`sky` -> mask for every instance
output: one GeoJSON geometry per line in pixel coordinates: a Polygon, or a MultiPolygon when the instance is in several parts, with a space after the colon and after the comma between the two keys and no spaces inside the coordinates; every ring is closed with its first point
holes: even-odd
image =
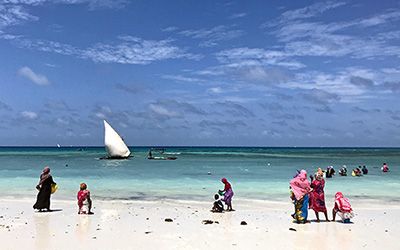
{"type": "Polygon", "coordinates": [[[0,145],[29,145],[38,146],[103,145],[104,137],[103,119],[107,120],[131,146],[169,145],[174,146],[322,146],[400,147],[400,1],[331,1],[186,1],[64,0],[0,0],[0,145]]]}

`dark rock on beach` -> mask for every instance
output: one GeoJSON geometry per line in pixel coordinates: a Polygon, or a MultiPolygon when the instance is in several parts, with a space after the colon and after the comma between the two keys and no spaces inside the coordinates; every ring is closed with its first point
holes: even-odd
{"type": "Polygon", "coordinates": [[[243,221],[241,221],[240,225],[247,225],[247,222],[243,221]]]}
{"type": "Polygon", "coordinates": [[[297,231],[297,230],[293,228],[289,228],[290,231],[297,231]]]}
{"type": "Polygon", "coordinates": [[[170,218],[166,218],[165,221],[166,222],[172,222],[174,221],[170,218]]]}
{"type": "Polygon", "coordinates": [[[205,224],[212,224],[215,223],[211,220],[203,220],[202,223],[205,224]]]}

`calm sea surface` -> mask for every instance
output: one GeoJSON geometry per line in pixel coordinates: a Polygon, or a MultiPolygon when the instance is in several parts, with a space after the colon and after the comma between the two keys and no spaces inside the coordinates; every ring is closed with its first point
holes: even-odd
{"type": "Polygon", "coordinates": [[[147,160],[148,147],[131,148],[134,157],[127,160],[100,160],[105,154],[104,148],[100,147],[79,148],[75,147],[57,148],[31,147],[0,147],[0,197],[28,198],[36,195],[35,187],[42,169],[47,165],[51,167],[53,177],[59,186],[59,189],[53,198],[64,199],[75,199],[80,182],[86,182],[95,199],[141,199],[145,200],[168,199],[179,199],[210,200],[215,192],[223,188],[220,178],[225,177],[232,183],[236,198],[264,200],[287,200],[289,182],[297,169],[305,169],[313,174],[318,167],[325,168],[332,164],[337,171],[342,165],[347,165],[349,171],[359,165],[366,165],[369,169],[369,174],[362,177],[342,177],[337,175],[327,181],[325,190],[328,200],[337,191],[341,191],[351,197],[369,198],[388,201],[400,202],[400,148],[288,148],[192,147],[170,147],[165,150],[167,154],[177,156],[178,160],[163,161],[147,160]],[[389,163],[390,173],[383,173],[379,170],[383,162],[389,163]]]}

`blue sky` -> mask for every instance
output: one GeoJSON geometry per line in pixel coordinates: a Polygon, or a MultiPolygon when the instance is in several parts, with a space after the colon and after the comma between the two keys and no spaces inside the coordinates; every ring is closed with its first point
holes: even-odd
{"type": "Polygon", "coordinates": [[[129,145],[214,145],[251,146],[400,146],[400,3],[396,1],[183,1],[42,0],[0,0],[0,145],[103,145],[102,119],[106,119],[124,138],[129,145]]]}

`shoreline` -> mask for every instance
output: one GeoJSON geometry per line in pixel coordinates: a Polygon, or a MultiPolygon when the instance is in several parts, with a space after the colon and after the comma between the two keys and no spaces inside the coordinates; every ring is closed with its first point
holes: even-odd
{"type": "MultiPolygon", "coordinates": [[[[104,198],[92,195],[92,198],[94,202],[98,201],[102,203],[124,203],[128,204],[143,203],[162,203],[179,204],[184,203],[207,204],[212,204],[213,199],[190,199],[184,198],[180,199],[174,198],[153,198],[143,199],[137,198],[133,199],[125,198],[104,198]]],[[[354,203],[360,208],[364,209],[372,207],[377,208],[384,208],[388,207],[400,209],[400,200],[389,200],[360,197],[347,196],[350,200],[352,204],[354,203]]],[[[260,199],[238,198],[234,195],[233,203],[242,204],[253,204],[257,206],[261,205],[266,206],[277,205],[284,206],[288,204],[292,205],[291,201],[289,197],[278,199],[260,199]]],[[[28,195],[21,198],[16,198],[13,196],[0,196],[0,203],[9,202],[29,202],[34,203],[36,199],[36,195],[28,195]]],[[[52,195],[51,202],[54,202],[70,204],[76,204],[76,199],[71,198],[71,199],[63,197],[59,198],[52,195]]],[[[330,199],[325,199],[327,206],[328,211],[330,206],[330,204],[333,208],[334,198],[330,199]]]]}
{"type": "MultiPolygon", "coordinates": [[[[394,249],[398,248],[397,237],[400,231],[395,218],[400,217],[400,204],[393,205],[383,204],[369,206],[365,203],[351,200],[356,215],[351,224],[345,224],[338,222],[315,222],[315,214],[309,209],[309,223],[302,225],[292,223],[290,216],[294,206],[289,202],[254,201],[235,199],[233,203],[234,212],[210,213],[212,202],[164,200],[156,201],[109,201],[93,200],[93,215],[78,215],[76,202],[72,200],[64,200],[52,199],[52,208],[55,212],[34,212],[32,208],[33,201],[29,199],[8,199],[0,198],[0,239],[2,243],[2,249],[206,249],[220,249],[224,247],[230,249],[270,249],[272,245],[274,249],[394,249]],[[211,220],[214,224],[204,225],[202,220],[211,220]],[[241,225],[241,221],[246,221],[247,225],[241,225]],[[168,217],[173,222],[165,222],[168,217]],[[288,230],[291,228],[297,231],[288,230]]],[[[329,219],[332,204],[328,201],[327,205],[329,219]]]]}

